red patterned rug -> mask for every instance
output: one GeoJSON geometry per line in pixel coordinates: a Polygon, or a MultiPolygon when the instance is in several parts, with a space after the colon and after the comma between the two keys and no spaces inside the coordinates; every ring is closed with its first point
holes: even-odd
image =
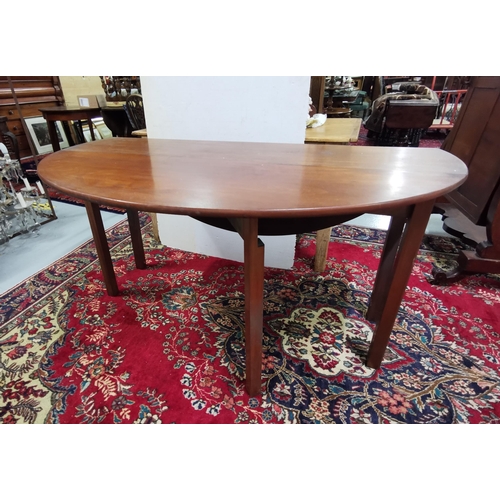
{"type": "Polygon", "coordinates": [[[432,266],[449,267],[462,244],[455,238],[427,237],[422,244],[382,368],[376,372],[363,364],[374,326],[364,319],[385,232],[342,225],[334,229],[325,273],[312,272],[315,241],[312,234],[298,237],[295,264],[292,270],[266,269],[265,282],[263,380],[263,397],[249,398],[244,391],[243,268],[241,264],[158,246],[152,239],[147,217],[143,218],[148,269],[135,270],[125,221],[108,230],[121,296],[107,297],[91,241],[0,297],[0,423],[490,423],[500,423],[499,325],[500,275],[473,275],[452,286],[433,286],[429,281],[432,266]]]}

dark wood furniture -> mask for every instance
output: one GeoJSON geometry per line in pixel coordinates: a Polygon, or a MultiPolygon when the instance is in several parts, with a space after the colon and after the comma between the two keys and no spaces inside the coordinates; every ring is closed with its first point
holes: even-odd
{"type": "Polygon", "coordinates": [[[9,132],[15,135],[19,149],[19,159],[32,156],[32,152],[21,119],[19,109],[24,118],[40,116],[39,107],[47,107],[58,106],[64,102],[64,100],[58,76],[11,76],[13,77],[0,76],[0,115],[7,118],[6,124],[9,132]],[[14,95],[12,92],[8,78],[10,78],[20,108],[16,106],[14,95]]]}
{"type": "Polygon", "coordinates": [[[423,101],[412,100],[404,101],[389,100],[387,104],[384,127],[382,132],[376,139],[377,145],[390,145],[418,147],[419,145],[422,132],[431,126],[436,115],[438,103],[427,103],[423,101]]]}
{"type": "Polygon", "coordinates": [[[92,141],[96,140],[92,123],[92,118],[101,117],[101,111],[99,107],[74,107],[58,106],[60,107],[40,108],[39,110],[42,114],[43,118],[47,121],[48,129],[52,146],[54,152],[59,151],[60,147],[55,124],[56,121],[66,122],[71,121],[87,121],[89,128],[92,141]]]}
{"type": "Polygon", "coordinates": [[[372,368],[380,367],[416,255],[436,198],[458,187],[466,178],[467,168],[460,159],[440,149],[426,149],[334,146],[330,145],[251,143],[123,138],[114,138],[80,145],[50,155],[42,160],[38,169],[39,175],[47,185],[72,196],[84,200],[97,249],[107,291],[112,296],[119,292],[98,204],[121,207],[127,210],[136,265],[141,269],[146,267],[138,216],[138,210],[191,216],[209,224],[237,231],[242,236],[244,248],[246,375],[246,389],[251,396],[261,393],[264,267],[264,246],[258,235],[291,234],[331,227],[351,219],[364,212],[390,214],[392,219],[382,255],[367,316],[376,326],[366,362],[372,368]]]}
{"type": "Polygon", "coordinates": [[[435,281],[441,283],[450,283],[458,280],[466,273],[500,273],[500,77],[473,77],[458,118],[451,132],[441,147],[461,159],[467,165],[469,173],[467,181],[456,190],[446,196],[452,203],[475,224],[486,227],[487,240],[479,243],[474,251],[462,251],[459,255],[456,268],[445,274],[437,270],[434,273],[435,281]]]}
{"type": "Polygon", "coordinates": [[[325,76],[311,76],[310,87],[309,95],[310,95],[313,105],[316,109],[317,113],[323,113],[324,100],[325,88],[325,76]]]}
{"type": "Polygon", "coordinates": [[[105,107],[101,108],[101,115],[106,125],[111,131],[114,137],[131,137],[134,128],[129,119],[124,104],[118,106],[114,105],[109,105],[105,107]]]}

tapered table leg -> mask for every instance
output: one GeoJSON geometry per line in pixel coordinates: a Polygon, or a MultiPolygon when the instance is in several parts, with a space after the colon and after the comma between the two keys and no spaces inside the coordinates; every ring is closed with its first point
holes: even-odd
{"type": "Polygon", "coordinates": [[[378,268],[369,307],[365,317],[370,321],[376,322],[380,319],[380,315],[383,305],[386,301],[389,288],[394,272],[394,268],[398,249],[403,237],[403,232],[407,218],[407,212],[405,212],[391,217],[391,221],[387,233],[382,254],[378,268]]]}
{"type": "Polygon", "coordinates": [[[261,394],[262,348],[263,326],[263,300],[264,278],[264,245],[258,237],[258,219],[240,219],[239,231],[244,241],[244,266],[245,288],[245,337],[246,359],[246,390],[251,397],[261,394]]]}
{"type": "Polygon", "coordinates": [[[59,140],[57,135],[56,126],[55,122],[51,120],[46,120],[47,122],[47,127],[53,150],[53,152],[59,151],[60,147],[59,140]]]}
{"type": "Polygon", "coordinates": [[[137,269],[146,269],[146,262],[143,243],[142,238],[139,218],[138,211],[131,209],[127,209],[127,214],[132,245],[133,249],[134,257],[137,269]]]}
{"type": "Polygon", "coordinates": [[[314,264],[314,270],[318,272],[322,272],[325,270],[328,251],[332,227],[316,231],[316,250],[314,264]]]}
{"type": "Polygon", "coordinates": [[[379,368],[381,364],[399,309],[413,266],[414,259],[419,249],[434,203],[434,199],[414,206],[408,218],[392,268],[392,274],[389,286],[384,286],[387,290],[385,300],[379,313],[377,313],[378,321],[369,350],[366,365],[372,368],[379,368]]]}
{"type": "Polygon", "coordinates": [[[108,295],[113,296],[117,296],[119,292],[113,265],[101,216],[99,205],[97,204],[86,201],[85,204],[99,260],[104,279],[105,284],[108,295]]]}

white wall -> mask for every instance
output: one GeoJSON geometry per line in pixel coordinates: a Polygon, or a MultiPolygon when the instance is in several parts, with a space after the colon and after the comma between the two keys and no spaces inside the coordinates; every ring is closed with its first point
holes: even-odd
{"type": "MultiPolygon", "coordinates": [[[[308,115],[309,77],[140,77],[149,138],[285,143],[303,143],[305,135],[305,122],[308,115]]],[[[161,242],[171,247],[243,262],[243,242],[238,234],[208,226],[187,217],[158,214],[158,225],[161,242]]],[[[265,244],[265,266],[289,268],[293,265],[295,235],[262,237],[265,244]]]]}

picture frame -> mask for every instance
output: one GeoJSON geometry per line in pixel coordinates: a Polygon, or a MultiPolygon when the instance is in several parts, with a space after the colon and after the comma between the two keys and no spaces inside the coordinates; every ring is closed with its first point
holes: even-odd
{"type": "Polygon", "coordinates": [[[113,136],[111,130],[107,127],[102,118],[94,118],[96,119],[92,119],[93,124],[97,130],[99,134],[102,139],[112,138],[113,136]]]}
{"type": "MultiPolygon", "coordinates": [[[[41,116],[34,117],[25,118],[25,122],[38,154],[41,155],[53,152],[52,146],[48,130],[48,126],[46,120],[41,116]]],[[[69,143],[61,123],[62,122],[58,121],[55,124],[59,140],[60,148],[63,149],[69,147],[69,143]]]]}
{"type": "MultiPolygon", "coordinates": [[[[89,126],[90,125],[86,124],[82,126],[82,131],[86,142],[91,142],[92,140],[91,134],[90,131],[89,126]]],[[[94,134],[95,140],[101,140],[102,138],[99,130],[97,126],[93,123],[94,134]]]]}

